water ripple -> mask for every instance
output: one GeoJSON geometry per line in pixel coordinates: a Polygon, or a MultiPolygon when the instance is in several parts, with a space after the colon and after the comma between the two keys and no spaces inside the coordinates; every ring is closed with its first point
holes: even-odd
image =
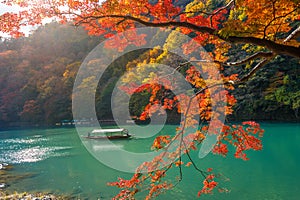
{"type": "Polygon", "coordinates": [[[53,146],[49,145],[49,140],[41,135],[34,135],[34,136],[23,138],[12,138],[0,140],[0,162],[4,162],[13,164],[22,163],[28,163],[41,161],[47,159],[51,157],[57,157],[64,156],[68,155],[67,150],[72,147],[67,147],[53,146]]]}
{"type": "Polygon", "coordinates": [[[44,142],[48,140],[47,138],[35,137],[33,138],[19,138],[9,139],[1,140],[0,143],[7,144],[32,144],[42,142],[44,142]]]}
{"type": "Polygon", "coordinates": [[[34,146],[36,147],[22,148],[24,149],[14,150],[10,150],[6,151],[4,155],[0,155],[0,162],[13,163],[11,164],[26,163],[42,161],[51,157],[56,157],[65,156],[69,154],[66,152],[61,152],[61,151],[70,149],[72,147],[44,147],[34,146]]]}

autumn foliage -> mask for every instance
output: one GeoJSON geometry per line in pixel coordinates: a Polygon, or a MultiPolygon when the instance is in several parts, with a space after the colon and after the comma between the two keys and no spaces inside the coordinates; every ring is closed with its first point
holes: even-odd
{"type": "MultiPolygon", "coordinates": [[[[6,0],[7,4],[17,4],[25,9],[17,13],[6,13],[1,16],[0,30],[16,37],[22,35],[19,28],[23,25],[30,25],[41,24],[43,18],[54,17],[63,22],[72,20],[75,25],[83,25],[91,35],[103,35],[108,38],[117,33],[143,26],[164,27],[179,31],[193,38],[190,42],[182,44],[181,48],[186,55],[190,55],[197,51],[197,47],[194,42],[208,48],[208,55],[214,61],[206,63],[207,57],[199,52],[201,60],[195,60],[186,64],[178,63],[173,68],[181,72],[194,91],[192,96],[184,93],[177,95],[168,95],[172,89],[169,85],[168,78],[153,77],[147,77],[147,84],[138,87],[134,83],[133,79],[127,78],[120,88],[130,95],[135,93],[146,92],[151,95],[140,116],[135,117],[139,120],[145,120],[162,109],[169,110],[175,110],[184,116],[176,133],[171,136],[157,136],[152,146],[152,150],[166,150],[150,162],[146,162],[141,165],[131,179],[127,180],[121,178],[117,181],[108,184],[120,188],[120,193],[116,195],[115,199],[132,199],[139,192],[147,190],[146,200],[158,195],[163,191],[174,187],[177,183],[169,182],[166,177],[169,169],[173,167],[177,168],[182,180],[182,167],[191,167],[201,175],[204,186],[199,188],[198,196],[210,193],[217,187],[220,191],[224,191],[216,180],[217,176],[213,173],[212,169],[203,170],[198,167],[190,156],[190,152],[198,149],[198,145],[211,135],[216,134],[218,139],[212,150],[213,153],[227,156],[231,147],[235,149],[234,157],[248,161],[246,150],[262,150],[262,143],[261,139],[263,131],[257,123],[250,121],[235,125],[223,125],[222,118],[232,114],[236,100],[231,91],[251,78],[255,73],[278,55],[284,54],[300,58],[299,43],[297,39],[299,32],[299,1],[291,0],[258,0],[188,1],[184,4],[169,0],[159,0],[154,2],[146,0],[129,1],[125,0],[108,0],[100,3],[96,0],[51,0],[41,3],[37,0],[26,1],[12,0],[6,0]],[[223,73],[228,67],[249,64],[249,73],[243,75],[223,73]],[[247,51],[249,56],[239,59],[230,57],[228,52],[234,45],[247,51]],[[220,131],[210,131],[209,127],[203,123],[197,131],[193,132],[187,131],[189,127],[197,127],[199,123],[198,116],[201,122],[214,122],[210,126],[222,127],[220,131]],[[219,79],[214,79],[212,75],[221,72],[219,79]],[[185,164],[181,158],[185,156],[190,160],[185,164]],[[214,105],[221,105],[219,110],[214,110],[214,105]],[[200,65],[203,71],[199,71],[195,65],[200,65]],[[224,90],[218,89],[218,85],[224,85],[224,90]],[[176,148],[169,150],[171,144],[175,144],[176,148]],[[158,80],[165,84],[157,84],[158,80]]],[[[116,40],[107,40],[106,47],[122,51],[130,45],[140,46],[145,44],[147,35],[131,32],[117,35],[116,40]]],[[[152,54],[151,60],[143,60],[144,64],[170,58],[168,52],[151,50],[152,54]]],[[[170,35],[165,44],[170,45],[176,43],[170,35]]],[[[142,69],[146,65],[141,64],[136,66],[142,69]]],[[[34,106],[31,102],[27,107],[34,106]]]]}

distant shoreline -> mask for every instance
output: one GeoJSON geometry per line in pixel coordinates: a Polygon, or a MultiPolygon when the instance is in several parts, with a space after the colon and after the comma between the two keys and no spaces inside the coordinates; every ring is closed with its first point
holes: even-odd
{"type": "MultiPolygon", "coordinates": [[[[25,129],[39,129],[58,128],[75,128],[75,125],[73,124],[67,125],[63,125],[57,126],[57,125],[37,124],[33,124],[21,125],[17,126],[15,123],[15,126],[0,126],[0,131],[20,130],[25,129]]],[[[243,120],[232,120],[225,122],[228,123],[240,123],[244,121],[255,121],[259,123],[290,123],[295,124],[300,123],[300,119],[296,120],[260,120],[247,119],[243,120]]],[[[108,123],[104,124],[99,124],[102,126],[117,126],[117,124],[115,123],[108,123]]],[[[166,125],[179,125],[179,123],[166,123],[166,125]]],[[[92,127],[98,125],[96,124],[92,124],[88,125],[83,127],[92,127]]],[[[143,123],[139,122],[138,125],[147,125],[147,123],[143,123]]],[[[134,123],[127,124],[125,123],[121,125],[131,125],[134,123]]],[[[158,122],[157,125],[160,125],[158,122]]]]}

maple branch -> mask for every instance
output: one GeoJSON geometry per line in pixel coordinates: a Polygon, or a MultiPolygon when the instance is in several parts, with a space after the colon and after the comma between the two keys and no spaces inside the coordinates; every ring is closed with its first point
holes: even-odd
{"type": "Polygon", "coordinates": [[[249,43],[265,47],[273,51],[273,53],[280,54],[284,54],[292,56],[298,58],[300,58],[300,47],[296,47],[282,44],[279,44],[272,41],[266,39],[262,39],[253,37],[242,37],[234,36],[230,36],[226,39],[224,40],[234,43],[249,43]]]}
{"type": "Polygon", "coordinates": [[[219,64],[223,66],[238,66],[244,64],[245,64],[250,61],[259,58],[263,57],[264,58],[269,58],[274,56],[275,55],[271,52],[257,52],[239,61],[231,62],[221,62],[216,60],[210,61],[212,60],[191,60],[180,64],[175,70],[180,67],[182,66],[180,65],[185,65],[191,62],[202,62],[209,63],[213,62],[219,64]]]}
{"type": "Polygon", "coordinates": [[[225,37],[219,34],[216,29],[210,27],[204,26],[199,26],[192,23],[186,22],[173,21],[163,22],[157,23],[143,20],[139,18],[128,15],[102,15],[100,16],[92,16],[82,17],[83,19],[90,18],[96,19],[107,18],[117,18],[134,21],[143,25],[151,27],[183,27],[188,28],[197,32],[206,33],[213,35],[225,41],[232,43],[248,43],[256,45],[265,47],[277,54],[286,54],[295,57],[300,58],[300,47],[296,47],[283,44],[276,43],[270,40],[268,40],[264,38],[262,39],[254,37],[232,36],[225,37]]]}
{"type": "MultiPolygon", "coordinates": [[[[270,52],[258,52],[245,58],[239,61],[233,62],[228,62],[224,63],[219,61],[201,60],[193,60],[182,63],[179,64],[171,73],[164,76],[165,77],[174,74],[177,70],[191,62],[204,62],[208,63],[212,62],[217,63],[224,66],[238,66],[244,64],[245,64],[250,61],[259,58],[263,58],[255,67],[238,81],[237,82],[233,82],[232,80],[225,82],[218,83],[208,86],[207,86],[196,92],[194,96],[192,96],[189,102],[184,116],[187,116],[189,110],[193,99],[199,94],[206,90],[207,89],[223,85],[236,85],[244,83],[249,80],[252,76],[275,56],[274,53],[270,52]]],[[[186,117],[183,122],[183,128],[185,127],[186,119],[186,117]]],[[[183,133],[179,132],[178,135],[183,133]]],[[[176,139],[179,136],[175,136],[176,139]]]]}
{"type": "Polygon", "coordinates": [[[233,84],[240,84],[244,83],[250,79],[253,75],[267,63],[269,62],[269,59],[265,58],[262,60],[249,72],[238,81],[235,83],[233,84]]]}
{"type": "Polygon", "coordinates": [[[221,7],[215,11],[211,12],[207,12],[199,10],[197,11],[195,11],[181,12],[174,16],[173,15],[173,19],[175,19],[179,16],[183,14],[193,14],[200,13],[205,15],[210,16],[210,25],[212,28],[212,18],[223,10],[228,9],[229,7],[229,11],[235,4],[235,0],[231,0],[229,3],[222,7],[221,7]]]}
{"type": "Polygon", "coordinates": [[[214,16],[223,10],[228,9],[230,7],[229,11],[235,4],[235,0],[231,0],[228,4],[216,10],[210,17],[210,24],[212,27],[212,23],[213,19],[212,21],[213,16],[214,16]]]}
{"type": "MultiPolygon", "coordinates": [[[[239,80],[236,82],[234,82],[231,80],[228,81],[223,83],[217,83],[210,86],[207,86],[203,88],[195,94],[195,96],[201,93],[205,90],[211,88],[222,85],[222,84],[229,85],[236,85],[241,84],[246,82],[260,69],[266,64],[270,61],[270,59],[274,57],[274,54],[268,54],[267,57],[266,57],[258,63],[256,65],[254,68],[239,80]]],[[[255,54],[254,54],[243,60],[238,62],[234,62],[237,64],[235,65],[240,65],[252,60],[248,58],[250,58],[254,59],[260,57],[257,55],[264,52],[259,52],[255,54]]],[[[234,65],[230,65],[228,66],[232,66],[234,65]]]]}
{"type": "MultiPolygon", "coordinates": [[[[179,170],[180,176],[178,182],[182,181],[183,176],[182,169],[182,164],[181,166],[182,160],[182,156],[180,156],[179,159],[180,164],[179,165],[179,170]]],[[[180,146],[180,150],[181,152],[181,148],[180,146]]],[[[180,152],[180,154],[181,154],[181,153],[180,152]]]]}
{"type": "Polygon", "coordinates": [[[188,151],[186,144],[184,142],[185,150],[186,148],[186,153],[195,170],[199,172],[200,172],[201,176],[202,175],[205,179],[206,177],[205,171],[202,170],[198,168],[198,167],[195,163],[194,161],[191,157],[188,151]]]}
{"type": "MultiPolygon", "coordinates": [[[[268,28],[272,23],[273,22],[277,20],[278,19],[286,17],[294,12],[298,9],[299,9],[299,6],[298,6],[293,10],[283,15],[279,16],[276,17],[275,10],[276,12],[275,5],[276,1],[274,2],[273,3],[273,19],[271,20],[270,21],[264,28],[264,34],[263,38],[267,37],[266,36],[266,32],[268,28]]],[[[279,23],[278,25],[280,25],[279,23]]]]}
{"type": "Polygon", "coordinates": [[[283,41],[285,42],[288,42],[290,40],[294,37],[298,35],[300,35],[300,26],[297,26],[299,27],[295,29],[292,33],[287,36],[289,37],[285,37],[287,38],[283,41]]]}
{"type": "Polygon", "coordinates": [[[189,109],[193,98],[194,98],[199,94],[210,88],[211,88],[224,85],[238,85],[246,82],[260,69],[266,64],[268,63],[271,58],[274,58],[272,57],[268,57],[270,58],[265,58],[258,63],[253,69],[244,76],[237,81],[235,82],[231,80],[224,82],[217,83],[210,85],[207,86],[196,92],[191,98],[189,102],[187,110],[188,109],[189,109]]]}
{"type": "Polygon", "coordinates": [[[275,55],[271,52],[257,52],[249,56],[244,59],[240,60],[241,61],[229,62],[223,63],[224,66],[238,66],[244,64],[245,64],[250,61],[259,58],[263,57],[264,58],[269,58],[275,55]]]}
{"type": "Polygon", "coordinates": [[[134,21],[146,26],[153,27],[172,27],[170,26],[179,27],[184,27],[189,28],[195,30],[199,32],[208,33],[213,35],[216,30],[210,27],[204,26],[200,26],[187,22],[172,21],[155,23],[155,22],[146,21],[136,17],[134,17],[130,15],[117,15],[111,14],[113,15],[108,15],[92,16],[88,16],[82,17],[84,16],[77,16],[85,20],[91,18],[95,20],[97,19],[108,18],[117,18],[134,21]]]}

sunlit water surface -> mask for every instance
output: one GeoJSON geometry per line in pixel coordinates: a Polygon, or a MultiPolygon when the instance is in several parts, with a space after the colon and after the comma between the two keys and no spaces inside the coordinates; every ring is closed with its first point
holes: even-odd
{"type": "MultiPolygon", "coordinates": [[[[110,199],[118,192],[116,188],[107,186],[107,182],[116,181],[118,177],[130,177],[130,174],[117,171],[102,164],[97,160],[86,150],[74,128],[58,128],[56,129],[14,130],[0,132],[0,163],[8,163],[14,166],[10,173],[17,174],[32,174],[31,177],[10,183],[8,190],[16,191],[40,191],[69,194],[77,198],[86,199],[110,199]]],[[[264,150],[259,152],[248,152],[250,161],[237,160],[231,155],[226,158],[210,154],[202,159],[197,158],[197,152],[192,155],[199,167],[204,169],[211,167],[224,175],[224,180],[219,183],[229,189],[229,193],[221,193],[215,192],[211,195],[204,195],[199,199],[219,199],[232,200],[255,199],[272,200],[299,199],[300,193],[300,170],[300,124],[262,123],[265,133],[263,140],[264,150]]],[[[183,169],[183,181],[173,189],[161,195],[158,199],[196,199],[198,190],[202,187],[202,177],[191,167],[183,169]]],[[[150,149],[152,138],[139,139],[116,141],[110,146],[97,146],[103,153],[111,151],[118,146],[130,151],[137,152],[146,152],[150,149]]],[[[176,126],[165,126],[161,133],[173,133],[176,126]]],[[[173,169],[169,176],[175,180],[178,175],[178,170],[173,169]]]]}

